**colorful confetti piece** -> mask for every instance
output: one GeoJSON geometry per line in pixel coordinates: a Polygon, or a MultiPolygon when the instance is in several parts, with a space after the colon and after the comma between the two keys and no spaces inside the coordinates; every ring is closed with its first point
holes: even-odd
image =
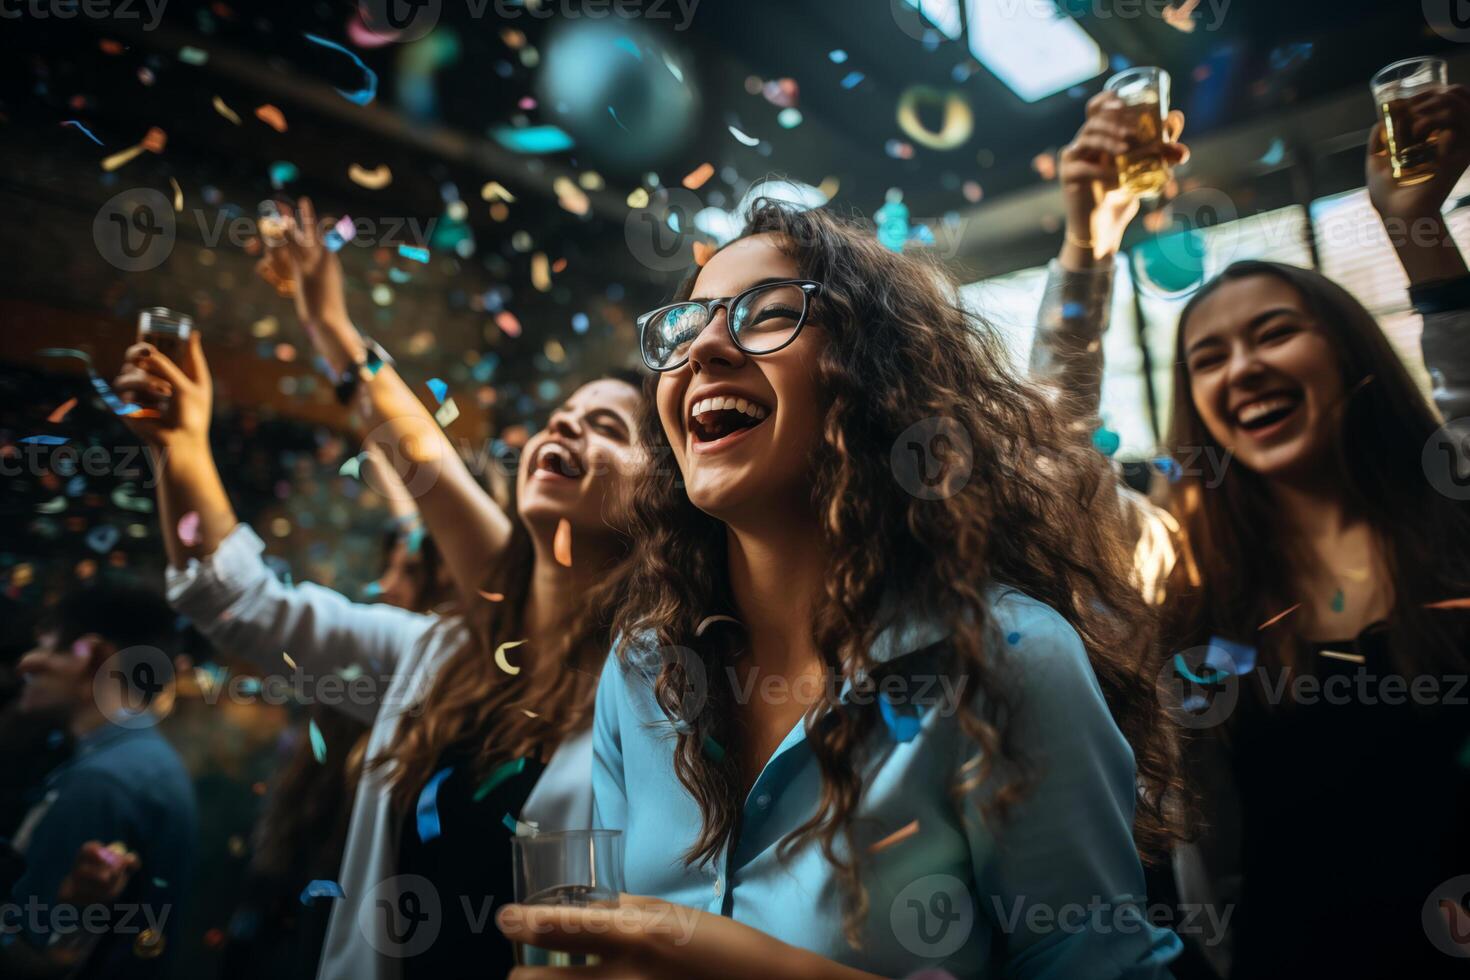
{"type": "Polygon", "coordinates": [[[213,99],[212,103],[213,107],[217,113],[235,125],[238,126],[242,125],[242,119],[224,102],[222,98],[216,95],[213,99]]]}
{"type": "Polygon", "coordinates": [[[917,819],[871,845],[868,849],[868,854],[875,854],[887,849],[918,834],[920,827],[919,821],[917,819]]]}
{"type": "Polygon", "coordinates": [[[197,511],[189,511],[180,518],[177,527],[178,538],[187,547],[195,547],[199,542],[199,530],[201,518],[197,511]]]}
{"type": "Polygon", "coordinates": [[[420,841],[426,843],[440,836],[441,832],[441,824],[437,806],[437,796],[440,786],[452,773],[453,767],[442,768],[430,778],[420,792],[415,809],[417,829],[420,841]]]}
{"type": "Polygon", "coordinates": [[[571,567],[573,562],[572,549],[572,531],[570,523],[566,518],[561,518],[554,534],[553,551],[555,560],[564,567],[571,567]]]}
{"type": "Polygon", "coordinates": [[[525,644],[527,640],[518,640],[516,641],[508,641],[499,645],[494,652],[494,660],[498,668],[504,672],[513,676],[519,674],[523,668],[511,664],[505,657],[505,651],[525,644]]]}
{"type": "Polygon", "coordinates": [[[437,403],[443,403],[448,392],[448,384],[441,379],[436,377],[428,379],[426,384],[435,398],[437,403]]]}
{"type": "Polygon", "coordinates": [[[312,905],[316,899],[325,898],[346,898],[341,886],[337,882],[330,880],[317,879],[309,881],[300,894],[300,903],[307,906],[312,905]]]}
{"type": "Polygon", "coordinates": [[[358,164],[354,163],[349,166],[348,177],[355,183],[367,189],[374,190],[382,189],[390,185],[392,181],[392,171],[386,164],[380,165],[372,170],[367,169],[358,164]]]}
{"type": "Polygon", "coordinates": [[[358,55],[340,44],[310,33],[304,33],[304,37],[311,42],[346,55],[363,72],[363,82],[361,87],[353,90],[335,89],[342,96],[355,104],[362,106],[370,104],[375,98],[378,85],[378,75],[364,63],[358,55]]]}
{"type": "Polygon", "coordinates": [[[681,183],[686,189],[696,190],[704,186],[715,175],[715,169],[712,163],[705,162],[684,177],[681,183]]]}
{"type": "Polygon", "coordinates": [[[480,802],[497,787],[510,778],[524,771],[526,759],[521,758],[503,763],[495,768],[480,785],[475,791],[472,797],[474,803],[480,802]]]}
{"type": "Polygon", "coordinates": [[[49,423],[56,424],[60,423],[66,416],[77,404],[77,399],[73,397],[65,401],[50,413],[47,420],[49,423]]]}
{"type": "Polygon", "coordinates": [[[1301,603],[1298,603],[1273,616],[1258,626],[1258,631],[1266,629],[1278,623],[1296,611],[1301,607],[1301,603]]]}
{"type": "Polygon", "coordinates": [[[501,593],[497,593],[480,590],[478,593],[481,597],[492,602],[499,602],[504,601],[505,596],[501,593]]]}
{"type": "Polygon", "coordinates": [[[325,740],[319,728],[315,719],[310,719],[308,723],[308,733],[314,757],[318,763],[325,763],[327,755],[327,748],[325,740]]]}
{"type": "Polygon", "coordinates": [[[285,133],[289,127],[282,111],[272,104],[267,103],[256,108],[255,113],[256,117],[280,133],[285,133]]]}
{"type": "Polygon", "coordinates": [[[878,699],[880,714],[896,742],[905,743],[913,741],[920,732],[922,719],[919,715],[902,712],[885,696],[880,695],[878,699]]]}
{"type": "Polygon", "coordinates": [[[104,144],[94,133],[79,121],[75,120],[66,120],[61,123],[62,126],[75,128],[92,140],[97,146],[103,146],[104,144]]]}

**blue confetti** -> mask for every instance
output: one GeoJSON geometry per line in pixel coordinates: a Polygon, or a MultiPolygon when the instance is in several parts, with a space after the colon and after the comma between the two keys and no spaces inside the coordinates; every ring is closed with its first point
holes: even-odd
{"type": "Polygon", "coordinates": [[[1262,165],[1270,167],[1278,166],[1284,161],[1286,153],[1286,144],[1282,139],[1278,138],[1273,140],[1266,152],[1258,161],[1262,165]]]}
{"type": "Polygon", "coordinates": [[[280,189],[287,183],[296,180],[299,176],[299,169],[292,163],[288,161],[275,161],[270,165],[269,172],[270,180],[273,188],[280,189]]]}
{"type": "Polygon", "coordinates": [[[588,331],[590,324],[588,316],[584,313],[579,312],[573,315],[571,323],[574,331],[578,334],[584,334],[588,331]]]}
{"type": "Polygon", "coordinates": [[[631,54],[637,60],[642,61],[643,57],[642,53],[636,44],[629,38],[625,36],[621,36],[613,42],[614,46],[631,54]]]}
{"type": "Polygon", "coordinates": [[[437,806],[437,796],[440,786],[454,770],[452,766],[440,770],[425,784],[418,798],[416,809],[417,830],[421,841],[426,843],[440,836],[441,832],[441,824],[437,806]]]}
{"type": "Polygon", "coordinates": [[[376,95],[378,82],[377,74],[371,69],[353,51],[334,42],[310,33],[304,33],[305,38],[311,42],[342,53],[348,56],[364,74],[363,87],[359,89],[350,91],[342,89],[335,89],[341,96],[358,105],[367,105],[373,101],[376,95]]]}
{"type": "Polygon", "coordinates": [[[427,264],[430,259],[430,254],[427,248],[405,245],[399,245],[398,252],[400,256],[420,263],[427,264]]]}
{"type": "Polygon", "coordinates": [[[1111,457],[1117,452],[1121,445],[1121,438],[1118,433],[1103,426],[1092,435],[1092,442],[1095,448],[1105,456],[1111,457]]]}
{"type": "Polygon", "coordinates": [[[831,62],[835,64],[842,64],[848,60],[848,53],[842,49],[835,49],[830,52],[828,56],[831,62]]]}
{"type": "Polygon", "coordinates": [[[315,899],[324,898],[346,898],[341,887],[336,881],[317,879],[309,881],[300,894],[300,901],[302,905],[312,905],[315,899]]]}
{"type": "Polygon", "coordinates": [[[1225,679],[1230,674],[1210,668],[1210,677],[1205,677],[1195,674],[1189,667],[1182,653],[1176,653],[1173,658],[1176,672],[1180,675],[1197,684],[1206,685],[1217,683],[1225,679]]]}
{"type": "Polygon", "coordinates": [[[881,714],[895,740],[901,743],[911,742],[919,733],[922,719],[916,714],[900,713],[887,697],[879,695],[878,701],[881,714]]]}
{"type": "Polygon", "coordinates": [[[69,441],[67,438],[63,437],[48,435],[36,435],[23,438],[17,441],[23,444],[31,444],[51,446],[63,445],[69,441]]]}
{"type": "Polygon", "coordinates": [[[1166,477],[1169,483],[1173,484],[1179,482],[1183,475],[1183,470],[1178,461],[1168,456],[1162,456],[1151,461],[1153,466],[1166,477]]]}
{"type": "Polygon", "coordinates": [[[1203,664],[1220,674],[1242,676],[1251,672],[1255,668],[1257,656],[1255,648],[1247,645],[1212,635],[1208,642],[1208,650],[1203,664]]]}
{"type": "Polygon", "coordinates": [[[104,146],[105,144],[85,126],[80,122],[76,120],[66,120],[61,123],[62,126],[69,126],[77,129],[99,146],[104,146]]]}
{"type": "Polygon", "coordinates": [[[375,598],[381,594],[383,590],[381,585],[377,580],[369,583],[363,588],[363,595],[368,598],[375,598]]]}
{"type": "Polygon", "coordinates": [[[443,404],[448,391],[448,386],[442,379],[436,378],[431,378],[427,380],[427,385],[435,397],[438,403],[443,404]]]}
{"type": "Polygon", "coordinates": [[[864,73],[857,71],[852,71],[842,79],[841,84],[844,89],[851,90],[861,83],[865,78],[864,73]]]}
{"type": "Polygon", "coordinates": [[[615,123],[626,132],[632,133],[628,128],[619,118],[614,107],[609,104],[608,110],[615,123]]]}
{"type": "Polygon", "coordinates": [[[1084,318],[1086,314],[1086,308],[1084,304],[1080,302],[1072,301],[1063,304],[1062,313],[1062,317],[1067,320],[1084,318]]]}
{"type": "Polygon", "coordinates": [[[553,153],[570,149],[575,145],[572,137],[560,128],[552,125],[517,128],[509,126],[498,126],[491,129],[490,134],[500,145],[514,152],[536,154],[553,153]]]}
{"type": "Polygon", "coordinates": [[[315,760],[319,763],[324,763],[327,755],[327,746],[315,719],[310,719],[308,725],[308,734],[315,760]]]}
{"type": "Polygon", "coordinates": [[[120,531],[114,526],[103,524],[91,529],[86,536],[85,541],[90,548],[100,554],[104,554],[111,550],[120,538],[120,531]]]}

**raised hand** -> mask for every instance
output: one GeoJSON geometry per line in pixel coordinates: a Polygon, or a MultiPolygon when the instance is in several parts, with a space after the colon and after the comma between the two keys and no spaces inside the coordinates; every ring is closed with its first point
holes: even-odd
{"type": "Polygon", "coordinates": [[[1383,218],[1408,220],[1436,215],[1470,163],[1470,89],[1463,85],[1450,85],[1443,88],[1422,93],[1410,100],[1415,138],[1435,137],[1432,146],[1436,155],[1436,174],[1431,180],[1409,187],[1401,187],[1394,181],[1382,121],[1376,125],[1371,133],[1366,164],[1367,187],[1373,204],[1383,218]]]}
{"type": "MultiPolygon", "coordinates": [[[[1115,160],[1129,149],[1130,130],[1122,121],[1123,102],[1111,92],[1095,95],[1087,104],[1087,118],[1074,139],[1059,155],[1059,175],[1065,202],[1068,246],[1063,251],[1065,265],[1089,264],[1117,253],[1125,230],[1139,211],[1139,198],[1121,187],[1115,160]]],[[[1189,157],[1188,147],[1177,141],[1184,128],[1184,114],[1174,109],[1165,120],[1164,160],[1171,167],[1184,163],[1189,157]]]]}
{"type": "Polygon", "coordinates": [[[357,360],[356,334],[347,311],[342,270],[338,256],[325,246],[325,235],[333,222],[331,218],[319,220],[310,198],[302,197],[294,213],[289,205],[279,205],[280,218],[262,221],[262,240],[266,252],[257,265],[257,271],[263,279],[292,296],[297,313],[314,347],[338,371],[357,360]]]}
{"type": "Polygon", "coordinates": [[[183,365],[177,364],[147,342],[135,344],[128,349],[120,373],[111,384],[123,400],[156,410],[158,415],[140,413],[121,417],[132,431],[153,448],[172,448],[182,445],[207,446],[212,404],[212,381],[198,331],[192,331],[188,340],[183,365]]]}

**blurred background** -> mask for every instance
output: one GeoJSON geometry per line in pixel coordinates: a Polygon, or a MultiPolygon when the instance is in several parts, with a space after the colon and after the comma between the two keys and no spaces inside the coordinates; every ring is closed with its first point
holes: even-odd
{"type": "MultiPolygon", "coordinates": [[[[214,446],[240,517],[261,531],[278,575],[318,582],[368,602],[381,595],[392,514],[358,476],[356,444],[289,303],[255,275],[254,222],[269,197],[311,195],[321,214],[354,219],[352,241],[341,250],[353,319],[394,356],[439,417],[487,488],[499,493],[521,442],[582,379],[637,362],[633,317],[665,300],[702,249],[735,235],[742,204],[761,194],[863,214],[888,247],[935,253],[965,285],[964,298],[1004,331],[1023,366],[1048,260],[1062,243],[1055,157],[1110,74],[1138,64],[1168,69],[1194,157],[1131,230],[1119,268],[1102,409],[1123,461],[1147,467],[1166,430],[1176,313],[1195,286],[1234,259],[1260,256],[1320,269],[1359,295],[1423,379],[1404,279],[1362,188],[1365,142],[1376,115],[1367,80],[1386,63],[1424,53],[1448,58],[1452,82],[1470,77],[1453,2],[1200,0],[386,0],[257,3],[195,0],[0,0],[0,208],[0,594],[0,705],[14,694],[13,659],[30,644],[32,618],[70,584],[108,573],[159,582],[163,566],[148,461],[96,392],[79,357],[40,354],[55,347],[84,352],[101,378],[112,378],[143,309],[161,305],[193,315],[216,377],[214,446]]],[[[179,976],[220,976],[252,856],[254,824],[278,765],[301,737],[299,709],[206,698],[233,661],[195,643],[182,667],[179,705],[163,727],[194,771],[202,806],[201,881],[174,967],[179,976]]],[[[1459,193],[1450,200],[1452,229],[1468,231],[1459,193]]]]}

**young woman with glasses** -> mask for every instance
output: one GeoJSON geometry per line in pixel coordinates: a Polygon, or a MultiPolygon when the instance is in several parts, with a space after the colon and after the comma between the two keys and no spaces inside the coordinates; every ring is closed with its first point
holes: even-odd
{"type": "MultiPolygon", "coordinates": [[[[681,289],[681,301],[640,318],[644,358],[657,375],[642,431],[653,446],[670,448],[677,467],[656,474],[635,505],[635,573],[617,623],[624,639],[598,687],[593,788],[599,825],[623,830],[629,900],[618,910],[513,907],[499,921],[510,936],[602,957],[601,975],[648,977],[893,977],[940,965],[956,976],[1163,977],[1179,940],[1145,920],[1139,847],[1157,851],[1171,840],[1172,745],[1140,653],[1149,621],[1105,525],[1074,520],[1104,481],[1096,457],[1066,442],[1052,412],[1010,372],[997,335],[957,304],[954,284],[935,266],[884,249],[869,229],[824,212],[758,204],[741,236],[717,252],[681,289]]],[[[516,977],[571,977],[554,969],[517,971],[516,977]]]]}
{"type": "MultiPolygon", "coordinates": [[[[1465,509],[1466,428],[1442,425],[1369,312],[1342,287],[1315,272],[1273,262],[1237,262],[1197,291],[1179,317],[1168,447],[1179,468],[1164,511],[1128,494],[1135,528],[1167,528],[1139,547],[1137,581],[1164,612],[1166,652],[1178,651],[1164,679],[1188,696],[1176,716],[1191,732],[1186,770],[1201,799],[1202,836],[1174,858],[1183,902],[1232,910],[1230,935],[1196,947],[1203,976],[1457,977],[1470,947],[1470,877],[1470,837],[1470,621],[1470,514],[1465,509]],[[1203,457],[1224,462],[1223,473],[1186,462],[1203,457]]],[[[1095,431],[1114,257],[1139,202],[1119,189],[1113,161],[1126,131],[1116,118],[1122,104],[1099,96],[1076,140],[1060,156],[1069,213],[1066,247],[1052,268],[1032,359],[1035,373],[1054,382],[1079,444],[1095,431]]],[[[1379,126],[1373,133],[1366,165],[1368,193],[1409,280],[1410,298],[1424,318],[1422,348],[1440,410],[1450,420],[1470,414],[1470,277],[1440,210],[1470,161],[1470,89],[1456,86],[1419,98],[1413,116],[1426,133],[1436,132],[1437,177],[1403,188],[1392,180],[1379,126]]]]}
{"type": "Polygon", "coordinates": [[[323,979],[461,976],[467,962],[491,977],[513,966],[512,950],[484,918],[511,896],[510,839],[521,822],[549,830],[586,828],[590,822],[590,727],[595,686],[610,643],[611,610],[623,592],[627,540],[621,502],[643,462],[635,429],[641,395],[634,381],[609,376],[574,390],[525,446],[517,474],[516,509],[503,512],[476,482],[426,407],[348,317],[339,259],[326,249],[310,203],[303,199],[299,224],[285,208],[283,238],[271,244],[276,280],[293,282],[299,316],[347,397],[414,499],[461,593],[464,615],[441,617],[358,603],[311,583],[289,586],[278,582],[261,560],[262,541],[238,521],[213,462],[208,437],[213,385],[196,332],[182,365],[143,344],[132,349],[116,388],[141,402],[167,398],[160,418],[127,417],[140,436],[166,452],[159,492],[171,601],[221,648],[256,661],[272,674],[300,668],[312,696],[354,714],[371,727],[319,970],[323,979]]]}

